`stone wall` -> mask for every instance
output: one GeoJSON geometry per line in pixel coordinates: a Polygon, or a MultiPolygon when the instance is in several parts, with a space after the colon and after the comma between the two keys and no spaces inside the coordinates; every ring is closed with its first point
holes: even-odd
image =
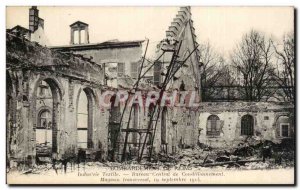
{"type": "MultiPolygon", "coordinates": [[[[107,159],[109,148],[109,128],[110,108],[101,107],[99,98],[109,87],[103,85],[104,77],[101,73],[103,68],[99,65],[89,59],[68,53],[60,53],[18,37],[8,34],[7,39],[7,116],[7,147],[9,160],[15,160],[19,162],[29,162],[35,165],[37,149],[36,144],[36,132],[38,125],[39,118],[38,114],[43,107],[48,107],[52,115],[52,148],[50,157],[58,159],[61,159],[78,153],[77,138],[78,134],[77,121],[79,94],[85,92],[91,103],[89,110],[91,110],[92,119],[88,121],[89,125],[90,147],[86,150],[93,151],[100,151],[103,159],[107,159]],[[38,95],[38,90],[42,81],[49,86],[53,100],[41,100],[38,95]]],[[[158,119],[154,142],[155,152],[175,153],[180,148],[195,146],[197,139],[197,113],[188,109],[174,107],[176,108],[167,108],[166,115],[166,131],[161,131],[161,115],[158,119]],[[164,132],[165,139],[162,141],[162,132],[164,132]]],[[[140,129],[147,129],[149,120],[149,110],[146,108],[140,108],[138,119],[140,129]]],[[[123,118],[122,128],[126,128],[128,119],[130,107],[128,107],[123,118]]],[[[120,137],[124,139],[124,132],[120,137]]],[[[125,107],[121,106],[120,111],[125,107]]]]}
{"type": "Polygon", "coordinates": [[[199,129],[200,131],[199,142],[214,147],[227,147],[236,146],[240,143],[245,141],[249,136],[245,135],[241,135],[242,117],[246,115],[252,116],[254,121],[253,126],[253,135],[249,135],[256,140],[269,140],[277,142],[284,138],[292,138],[294,135],[294,108],[293,104],[289,103],[267,102],[206,102],[200,104],[199,129]],[[208,126],[208,117],[212,115],[219,117],[220,133],[217,135],[213,135],[207,134],[208,126]],[[288,137],[282,137],[279,131],[280,123],[289,123],[289,133],[288,137]],[[281,117],[286,117],[288,118],[281,119],[281,117]]]}

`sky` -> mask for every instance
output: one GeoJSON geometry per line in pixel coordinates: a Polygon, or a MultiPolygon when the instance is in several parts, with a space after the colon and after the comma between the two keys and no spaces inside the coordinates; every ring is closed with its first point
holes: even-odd
{"type": "MultiPolygon", "coordinates": [[[[110,40],[117,39],[121,41],[126,40],[140,40],[149,39],[149,51],[153,51],[158,42],[165,38],[165,33],[180,7],[46,7],[38,6],[40,11],[39,16],[45,20],[45,31],[51,46],[62,45],[68,45],[70,41],[70,30],[69,25],[79,20],[89,24],[89,29],[90,43],[98,43],[110,40]]],[[[285,34],[293,31],[294,25],[293,7],[192,7],[191,10],[198,43],[203,43],[208,42],[220,53],[226,55],[235,48],[236,44],[240,41],[243,35],[253,29],[279,40],[285,34]]],[[[7,12],[6,27],[9,28],[18,25],[28,28],[28,19],[29,7],[7,7],[6,14],[7,12]]]]}

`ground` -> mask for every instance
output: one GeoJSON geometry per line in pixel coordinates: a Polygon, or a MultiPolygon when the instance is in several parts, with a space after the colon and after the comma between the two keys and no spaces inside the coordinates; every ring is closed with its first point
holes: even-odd
{"type": "Polygon", "coordinates": [[[289,141],[278,144],[273,143],[270,141],[264,141],[266,142],[252,144],[244,143],[235,148],[222,149],[212,148],[203,145],[192,148],[182,149],[177,153],[173,155],[158,154],[154,156],[152,162],[148,162],[144,160],[140,163],[133,161],[129,161],[121,163],[115,162],[95,162],[69,163],[57,162],[56,164],[50,163],[38,165],[32,169],[25,166],[20,166],[9,171],[10,174],[33,175],[37,174],[46,175],[65,174],[84,172],[89,173],[93,171],[122,170],[156,170],[161,171],[173,169],[178,170],[205,170],[209,169],[216,170],[239,170],[284,169],[288,168],[291,169],[294,167],[294,154],[293,147],[287,143],[292,143],[294,141],[289,141]]]}

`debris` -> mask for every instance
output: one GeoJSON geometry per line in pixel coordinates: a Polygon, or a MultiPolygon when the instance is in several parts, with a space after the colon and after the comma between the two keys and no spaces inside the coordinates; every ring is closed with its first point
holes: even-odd
{"type": "Polygon", "coordinates": [[[254,148],[253,148],[248,145],[240,145],[242,144],[238,145],[241,146],[235,150],[233,154],[233,155],[246,157],[253,156],[254,152],[254,148]]]}
{"type": "Polygon", "coordinates": [[[205,164],[201,165],[204,167],[219,166],[224,165],[237,163],[238,164],[244,164],[248,162],[262,162],[262,160],[238,160],[240,161],[235,161],[221,162],[213,163],[205,164]]]}
{"type": "Polygon", "coordinates": [[[225,162],[230,161],[230,157],[226,156],[219,156],[221,157],[217,157],[215,160],[215,162],[225,162]]]}

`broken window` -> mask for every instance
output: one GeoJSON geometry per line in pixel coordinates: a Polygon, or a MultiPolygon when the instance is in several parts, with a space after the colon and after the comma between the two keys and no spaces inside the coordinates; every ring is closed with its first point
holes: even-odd
{"type": "Polygon", "coordinates": [[[210,136],[219,136],[220,134],[220,125],[221,123],[219,117],[216,115],[210,115],[207,120],[207,135],[210,136]]]}
{"type": "Polygon", "coordinates": [[[118,69],[118,77],[123,77],[125,73],[125,64],[123,63],[118,63],[118,67],[117,65],[118,69]]]}
{"type": "Polygon", "coordinates": [[[243,135],[252,136],[254,132],[254,120],[253,116],[249,115],[244,115],[241,120],[241,135],[243,135]]]}

